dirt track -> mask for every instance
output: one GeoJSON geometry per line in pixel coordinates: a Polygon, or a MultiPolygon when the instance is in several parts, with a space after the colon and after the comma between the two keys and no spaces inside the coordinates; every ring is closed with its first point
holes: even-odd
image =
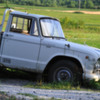
{"type": "MultiPolygon", "coordinates": [[[[70,13],[81,12],[85,14],[93,14],[100,15],[100,11],[81,11],[77,10],[79,11],[71,10],[54,10],[52,11],[61,12],[69,12],[70,13]]],[[[48,12],[53,10],[46,10],[44,11],[48,11],[48,12]]],[[[33,9],[36,10],[42,10],[40,9],[33,9]]]]}
{"type": "Polygon", "coordinates": [[[100,11],[61,11],[64,12],[68,12],[72,13],[77,12],[81,12],[85,14],[93,14],[100,15],[100,11]]]}
{"type": "MultiPolygon", "coordinates": [[[[46,89],[42,89],[28,88],[22,87],[26,84],[29,84],[31,81],[16,79],[0,79],[1,83],[0,81],[0,91],[7,93],[10,97],[12,95],[17,97],[18,100],[22,100],[20,99],[23,98],[23,100],[34,100],[33,98],[29,96],[24,96],[20,94],[30,94],[34,96],[38,96],[38,98],[44,98],[44,100],[48,100],[48,98],[53,98],[51,97],[58,99],[60,98],[62,100],[100,100],[100,92],[83,91],[73,90],[60,90],[46,89]]],[[[33,83],[34,85],[34,82],[33,83]]]]}
{"type": "MultiPolygon", "coordinates": [[[[63,12],[75,13],[76,12],[81,12],[85,14],[93,14],[100,15],[100,11],[82,11],[76,10],[78,11],[72,10],[44,10],[50,12],[50,11],[63,12]]],[[[33,9],[35,10],[39,10],[40,11],[42,9],[33,9]]]]}

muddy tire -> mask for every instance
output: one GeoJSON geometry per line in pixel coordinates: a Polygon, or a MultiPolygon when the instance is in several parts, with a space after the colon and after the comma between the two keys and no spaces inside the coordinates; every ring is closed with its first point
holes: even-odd
{"type": "Polygon", "coordinates": [[[49,83],[50,82],[54,82],[55,80],[55,82],[68,81],[69,82],[70,81],[74,81],[79,79],[79,75],[78,72],[79,74],[78,67],[74,62],[67,60],[61,60],[63,61],[59,61],[54,64],[53,63],[53,67],[52,65],[50,71],[49,69],[48,78],[49,83]]]}

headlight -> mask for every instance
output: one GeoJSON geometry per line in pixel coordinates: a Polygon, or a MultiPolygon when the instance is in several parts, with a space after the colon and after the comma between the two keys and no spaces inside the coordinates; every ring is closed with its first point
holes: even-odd
{"type": "Polygon", "coordinates": [[[100,60],[99,58],[95,65],[95,69],[98,70],[100,70],[100,60]]]}

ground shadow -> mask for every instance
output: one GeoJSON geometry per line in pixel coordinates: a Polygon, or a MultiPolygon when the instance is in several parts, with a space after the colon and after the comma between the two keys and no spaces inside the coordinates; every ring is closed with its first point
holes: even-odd
{"type": "Polygon", "coordinates": [[[0,70],[0,78],[6,78],[13,79],[17,79],[30,80],[35,81],[36,79],[36,74],[34,73],[27,72],[23,71],[15,70],[7,68],[5,69],[1,70],[3,71],[0,70]]]}

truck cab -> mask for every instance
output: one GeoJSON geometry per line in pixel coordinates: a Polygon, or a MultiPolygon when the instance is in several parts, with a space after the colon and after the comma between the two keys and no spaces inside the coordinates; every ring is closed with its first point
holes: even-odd
{"type": "Polygon", "coordinates": [[[0,65],[9,68],[17,69],[32,72],[44,74],[45,72],[49,81],[68,81],[76,79],[86,79],[84,78],[99,80],[100,78],[100,50],[98,49],[82,45],[70,42],[66,40],[61,27],[59,20],[47,16],[32,14],[30,14],[26,12],[22,12],[16,11],[9,9],[7,9],[4,13],[2,24],[0,26],[0,30],[1,34],[0,39],[1,37],[0,44],[0,65]],[[5,17],[7,11],[10,11],[9,17],[5,31],[6,32],[2,32],[2,28],[4,23],[5,17]]]}

